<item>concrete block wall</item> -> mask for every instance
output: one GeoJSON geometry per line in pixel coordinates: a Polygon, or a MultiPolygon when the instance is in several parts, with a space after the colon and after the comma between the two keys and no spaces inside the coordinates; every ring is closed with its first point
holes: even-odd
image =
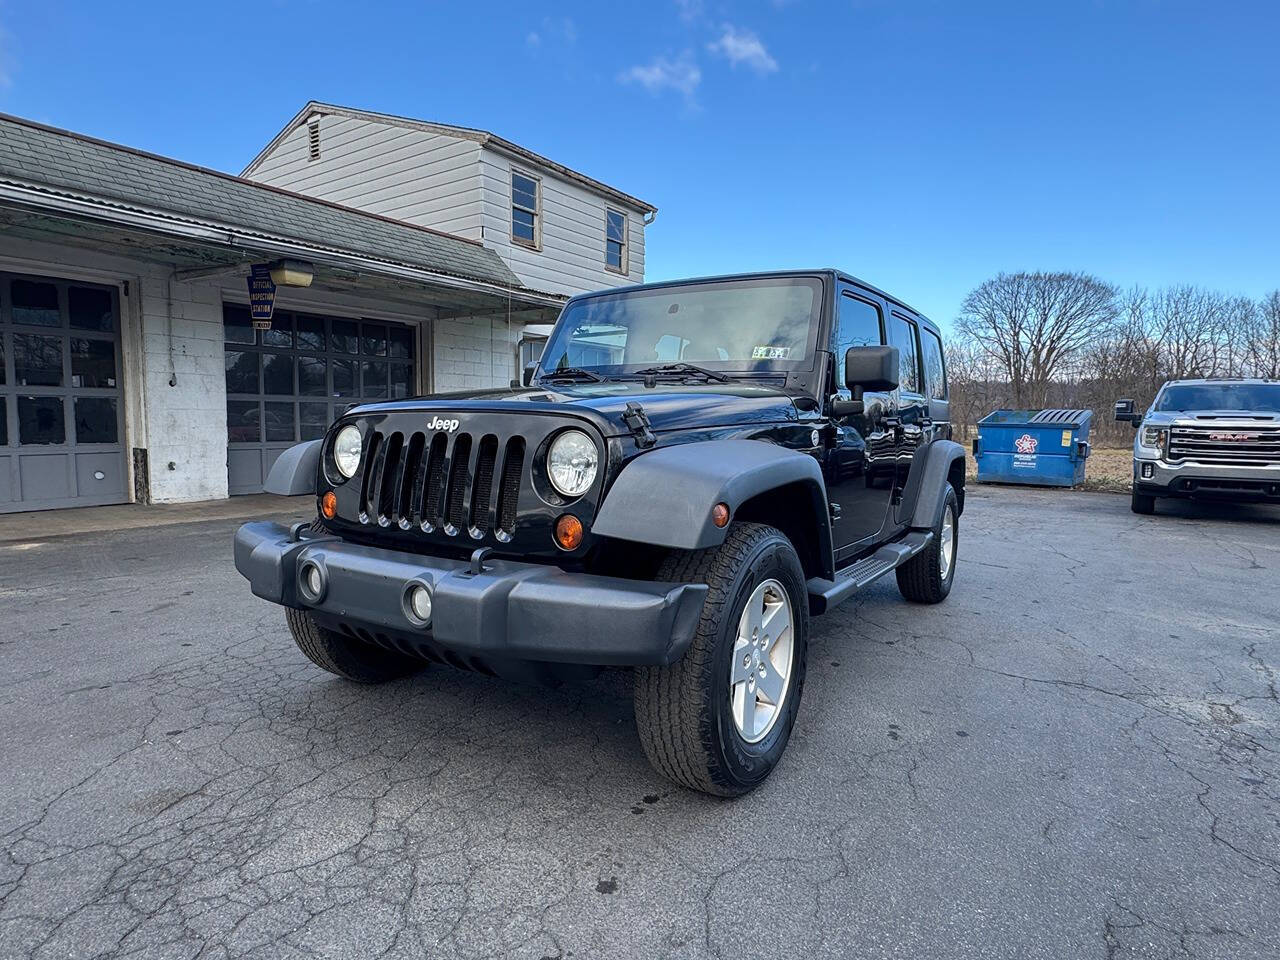
{"type": "Polygon", "coordinates": [[[515,368],[515,346],[524,325],[507,319],[505,315],[490,315],[436,320],[432,327],[433,349],[433,366],[432,389],[437,393],[508,386],[517,375],[515,368]]]}
{"type": "Polygon", "coordinates": [[[161,277],[144,277],[141,284],[142,371],[151,500],[158,503],[220,499],[228,496],[224,346],[221,288],[214,282],[171,283],[161,277]]]}

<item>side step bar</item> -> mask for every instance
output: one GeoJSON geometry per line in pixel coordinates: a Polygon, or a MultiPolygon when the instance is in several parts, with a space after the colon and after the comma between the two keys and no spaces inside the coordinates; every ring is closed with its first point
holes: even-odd
{"type": "Polygon", "coordinates": [[[876,552],[837,572],[834,580],[813,577],[807,581],[810,611],[814,615],[822,614],[889,572],[895,569],[919,553],[932,542],[934,534],[932,530],[912,530],[901,540],[881,547],[876,552]]]}

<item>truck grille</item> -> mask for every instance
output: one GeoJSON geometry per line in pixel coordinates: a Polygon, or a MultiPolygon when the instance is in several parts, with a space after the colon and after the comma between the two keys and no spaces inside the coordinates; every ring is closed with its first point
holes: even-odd
{"type": "Polygon", "coordinates": [[[1280,464],[1280,427],[1174,425],[1170,431],[1168,460],[1246,466],[1262,466],[1280,464]]]}
{"type": "Polygon", "coordinates": [[[508,541],[515,532],[520,485],[525,455],[525,439],[514,436],[501,443],[494,433],[476,438],[469,434],[385,432],[375,429],[368,434],[368,450],[360,497],[360,522],[430,533],[438,530],[450,536],[465,534],[478,541],[491,532],[500,541],[508,541]],[[495,477],[499,478],[495,496],[495,477]]]}

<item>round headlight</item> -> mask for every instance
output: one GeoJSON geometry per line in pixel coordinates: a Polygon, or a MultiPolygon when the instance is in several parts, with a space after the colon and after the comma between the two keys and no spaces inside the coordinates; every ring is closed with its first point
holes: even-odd
{"type": "Polygon", "coordinates": [[[342,428],[338,433],[334,442],[333,453],[335,464],[342,475],[347,478],[353,477],[359,467],[362,451],[362,437],[359,428],[349,425],[342,428]]]}
{"type": "Polygon", "coordinates": [[[595,444],[586,434],[578,430],[569,430],[560,434],[553,442],[548,453],[547,466],[549,479],[557,491],[567,497],[577,497],[586,492],[594,482],[598,466],[598,454],[595,444]]]}

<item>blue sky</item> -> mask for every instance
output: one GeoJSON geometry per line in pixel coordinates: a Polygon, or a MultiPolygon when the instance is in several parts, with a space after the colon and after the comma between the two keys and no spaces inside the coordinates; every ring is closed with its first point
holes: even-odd
{"type": "Polygon", "coordinates": [[[1182,0],[967,2],[912,0],[606,3],[556,5],[554,14],[525,3],[409,4],[290,2],[196,4],[2,1],[0,5],[0,110],[236,173],[311,98],[491,130],[654,203],[661,209],[647,236],[649,279],[771,267],[838,265],[890,290],[946,324],[969,289],[1001,269],[1087,270],[1122,285],[1191,282],[1257,297],[1280,283],[1280,3],[1182,0]]]}

